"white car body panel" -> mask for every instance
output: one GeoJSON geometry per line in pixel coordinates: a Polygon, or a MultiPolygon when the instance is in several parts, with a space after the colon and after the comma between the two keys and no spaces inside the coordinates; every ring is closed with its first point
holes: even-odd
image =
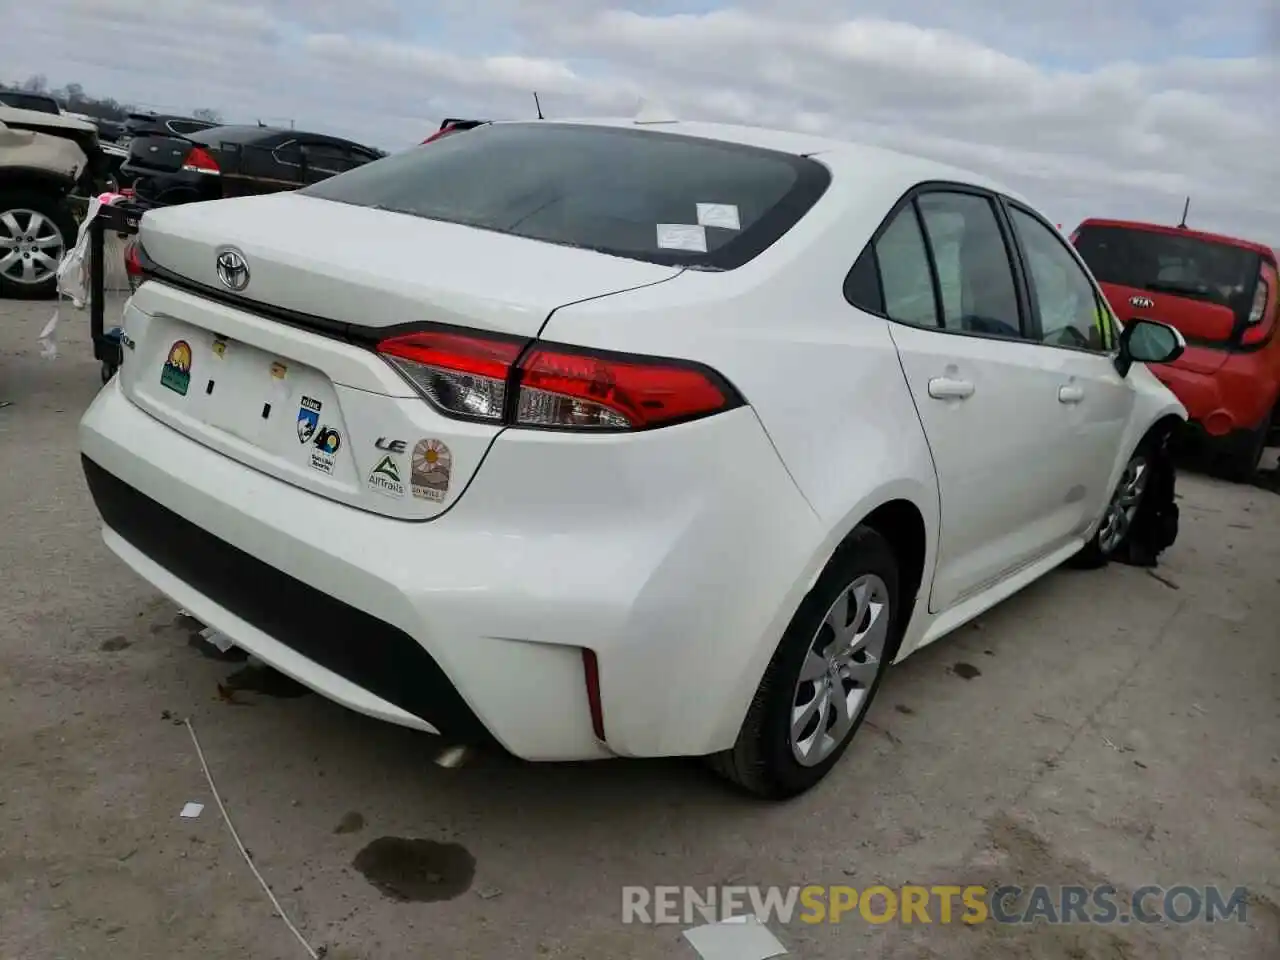
{"type": "Polygon", "coordinates": [[[65,177],[69,183],[78,179],[87,162],[84,152],[74,141],[63,137],[18,127],[11,127],[4,123],[4,113],[29,115],[35,112],[0,107],[0,169],[14,169],[23,168],[51,172],[65,177]]]}
{"type": "Polygon", "coordinates": [[[284,309],[371,327],[387,327],[423,321],[458,324],[499,333],[535,334],[551,311],[564,304],[668,279],[679,273],[677,269],[445,223],[322,200],[288,191],[270,194],[179,205],[147,212],[140,223],[140,241],[160,266],[216,290],[222,289],[211,252],[226,244],[237,248],[252,266],[247,298],[284,309]]]}
{"type": "MultiPolygon", "coordinates": [[[[878,507],[911,507],[924,526],[923,573],[896,659],[954,629],[1061,563],[1088,541],[1128,456],[1156,422],[1186,412],[1141,364],[1122,379],[1106,355],[906,327],[850,306],[841,292],[844,276],[895,201],[917,183],[947,179],[999,190],[985,179],[926,161],[803,135],[682,123],[675,131],[815,155],[834,172],[830,189],[801,221],[749,264],[724,272],[687,271],[291,194],[190,205],[145,216],[142,242],[157,265],[216,291],[215,250],[234,245],[250,264],[249,300],[236,305],[155,279],[142,285],[125,313],[126,363],[81,421],[85,458],[150,500],[249,556],[407,635],[427,653],[494,737],[518,757],[542,760],[705,754],[730,748],[785,627],[843,539],[878,507]],[[253,303],[377,329],[430,320],[602,350],[697,361],[721,373],[748,404],[701,420],[633,434],[588,435],[507,428],[450,419],[423,401],[391,367],[365,346],[284,322],[253,303]],[[444,501],[394,500],[369,489],[366,478],[386,436],[443,438],[453,450],[455,481],[444,501]],[[313,471],[289,419],[306,390],[332,412],[348,443],[332,475],[313,471]],[[161,387],[159,369],[176,338],[198,349],[186,395],[161,387]],[[605,739],[593,732],[581,659],[583,648],[598,656],[605,739]],[[203,371],[232,360],[236,350],[249,359],[226,376],[234,404],[207,400],[203,371]],[[942,376],[972,380],[976,391],[963,403],[930,398],[927,381],[942,376]],[[273,398],[289,415],[282,424],[258,413],[273,398]],[[1064,385],[1084,392],[1082,403],[1058,402],[1064,385]],[[218,335],[231,344],[222,358],[210,353],[218,335]],[[272,378],[271,363],[287,365],[288,376],[272,378]]],[[[299,653],[185,582],[108,528],[106,543],[144,578],[263,660],[352,709],[431,732],[433,724],[299,653]]]]}

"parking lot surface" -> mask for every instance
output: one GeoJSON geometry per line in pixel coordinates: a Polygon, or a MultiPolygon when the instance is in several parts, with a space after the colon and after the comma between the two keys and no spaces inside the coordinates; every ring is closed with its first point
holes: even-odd
{"type": "Polygon", "coordinates": [[[1245,922],[1047,926],[869,923],[852,913],[839,924],[771,925],[792,958],[1116,960],[1180,957],[1274,960],[1280,956],[1280,495],[1260,487],[1233,486],[1190,473],[1180,478],[1182,534],[1154,572],[1118,565],[1099,572],[1060,571],[894,669],[846,759],[817,790],[787,805],[765,805],[737,797],[692,761],[625,762],[548,766],[483,755],[454,771],[434,766],[431,738],[367,719],[239,663],[214,659],[190,622],[106,551],[79,466],[75,424],[100,385],[83,314],[68,313],[56,361],[40,358],[36,338],[54,305],[0,302],[0,407],[0,571],[0,958],[302,958],[307,955],[272,909],[221,820],[182,718],[190,718],[231,817],[253,860],[305,937],[331,959],[698,958],[678,925],[622,924],[623,886],[694,885],[1111,884],[1125,892],[1150,884],[1249,888],[1245,922]],[[188,801],[206,805],[194,820],[178,816],[188,801]]]}

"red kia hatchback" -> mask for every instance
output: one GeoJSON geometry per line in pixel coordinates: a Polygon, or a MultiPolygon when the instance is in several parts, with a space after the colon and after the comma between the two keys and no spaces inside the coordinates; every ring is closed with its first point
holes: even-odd
{"type": "Polygon", "coordinates": [[[1153,365],[1151,371],[1173,391],[1188,410],[1192,442],[1206,446],[1228,476],[1242,481],[1253,474],[1268,443],[1280,432],[1280,302],[1276,251],[1261,244],[1186,228],[1117,220],[1087,219],[1070,238],[1100,284],[1121,322],[1142,318],[1158,320],[1176,327],[1187,341],[1187,350],[1171,364],[1153,365]]]}

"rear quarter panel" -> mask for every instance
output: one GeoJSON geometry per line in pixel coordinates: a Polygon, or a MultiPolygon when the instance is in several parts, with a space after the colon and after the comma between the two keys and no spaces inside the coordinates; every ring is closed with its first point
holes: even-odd
{"type": "MultiPolygon", "coordinates": [[[[887,178],[882,187],[837,176],[819,204],[777,243],[743,268],[721,273],[687,271],[668,282],[559,309],[553,314],[541,335],[547,339],[614,350],[691,359],[710,365],[738,388],[755,411],[786,469],[820,521],[805,564],[793,571],[795,582],[804,588],[779,597],[780,604],[797,605],[845,536],[876,507],[896,498],[910,501],[920,511],[928,535],[922,596],[931,577],[938,521],[938,493],[932,460],[886,322],[856,310],[843,298],[843,279],[885,212],[906,186],[887,178]]],[[[763,639],[769,655],[777,636],[763,639]]]]}

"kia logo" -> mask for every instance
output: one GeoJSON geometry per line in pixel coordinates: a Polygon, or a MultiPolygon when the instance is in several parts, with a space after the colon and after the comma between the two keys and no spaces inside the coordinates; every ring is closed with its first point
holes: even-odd
{"type": "Polygon", "coordinates": [[[224,286],[234,291],[242,291],[247,287],[250,277],[249,269],[244,257],[239,251],[232,248],[226,248],[218,252],[216,260],[216,271],[219,279],[224,286]]]}
{"type": "Polygon", "coordinates": [[[1129,303],[1136,308],[1147,309],[1154,307],[1154,302],[1150,297],[1136,295],[1129,298],[1129,303]]]}

